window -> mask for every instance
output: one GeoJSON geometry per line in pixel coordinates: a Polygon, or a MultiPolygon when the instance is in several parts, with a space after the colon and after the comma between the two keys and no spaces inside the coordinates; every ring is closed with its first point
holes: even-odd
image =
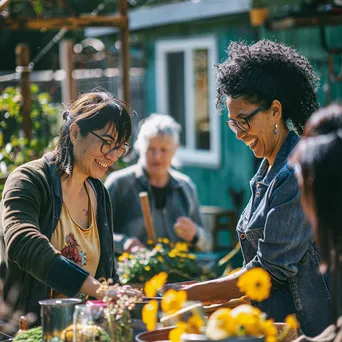
{"type": "Polygon", "coordinates": [[[218,167],[220,163],[220,141],[219,116],[215,107],[215,78],[213,64],[217,62],[216,53],[216,42],[214,37],[203,37],[195,39],[169,40],[156,42],[156,82],[157,112],[171,115],[182,125],[181,146],[178,152],[178,156],[185,165],[194,165],[210,167],[218,167]]]}

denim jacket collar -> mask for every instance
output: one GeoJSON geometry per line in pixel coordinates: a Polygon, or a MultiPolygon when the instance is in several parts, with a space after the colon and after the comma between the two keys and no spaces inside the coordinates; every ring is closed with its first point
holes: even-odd
{"type": "MultiPolygon", "coordinates": [[[[283,144],[275,159],[274,163],[270,171],[266,175],[262,182],[266,185],[269,185],[274,178],[279,172],[286,162],[289,155],[299,140],[299,136],[293,131],[290,131],[283,144]]],[[[266,158],[264,158],[256,174],[251,181],[251,183],[255,183],[257,180],[261,181],[267,170],[269,166],[269,163],[266,158]]]]}
{"type": "MultiPolygon", "coordinates": [[[[137,180],[139,181],[144,188],[148,189],[149,187],[149,180],[146,171],[142,165],[143,164],[137,163],[136,166],[135,172],[137,180]]],[[[169,170],[170,179],[167,185],[165,186],[168,188],[178,188],[182,186],[181,181],[176,180],[173,176],[172,174],[172,170],[169,170]]]]}

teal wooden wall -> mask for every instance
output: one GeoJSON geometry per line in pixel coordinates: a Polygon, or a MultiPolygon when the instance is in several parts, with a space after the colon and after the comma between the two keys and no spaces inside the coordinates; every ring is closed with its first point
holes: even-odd
{"type": "MultiPolygon", "coordinates": [[[[232,208],[231,199],[228,192],[228,188],[233,187],[235,191],[243,189],[245,193],[244,199],[247,203],[250,194],[249,181],[253,174],[254,160],[252,153],[244,144],[236,139],[234,134],[229,130],[225,123],[227,119],[227,113],[218,114],[220,117],[221,141],[221,166],[216,169],[212,169],[196,167],[182,167],[181,171],[189,175],[197,186],[201,205],[213,205],[228,208],[232,208]]],[[[226,49],[230,42],[240,39],[251,40],[251,30],[243,27],[232,27],[222,22],[215,22],[215,26],[210,23],[184,27],[174,26],[171,32],[169,31],[156,36],[153,32],[146,43],[148,59],[147,57],[146,91],[147,113],[152,113],[156,111],[156,104],[155,91],[156,87],[155,62],[155,44],[156,40],[170,37],[175,38],[188,37],[192,35],[213,34],[217,37],[217,48],[218,62],[226,58],[226,49]]],[[[245,16],[242,21],[246,21],[245,16]]]]}
{"type": "MultiPolygon", "coordinates": [[[[255,37],[272,39],[292,45],[309,58],[321,80],[320,87],[318,91],[321,105],[327,105],[331,100],[342,99],[342,83],[332,83],[328,93],[328,55],[321,47],[318,28],[296,29],[284,31],[269,31],[265,29],[251,29],[247,16],[236,16],[231,18],[185,25],[177,25],[143,33],[147,57],[146,91],[147,107],[147,113],[152,113],[156,111],[156,104],[155,91],[156,87],[155,62],[155,42],[159,39],[188,37],[192,35],[197,35],[209,33],[214,34],[217,38],[218,62],[226,59],[226,49],[231,41],[243,40],[254,41],[255,37]]],[[[228,193],[228,188],[232,187],[236,190],[244,190],[244,204],[248,201],[250,194],[249,181],[254,172],[254,158],[251,151],[241,142],[236,139],[234,134],[226,127],[227,113],[223,113],[220,118],[222,146],[221,167],[217,169],[211,169],[196,167],[185,167],[180,170],[189,175],[197,185],[201,205],[213,205],[232,209],[231,199],[228,193]]],[[[342,27],[329,28],[329,43],[334,46],[342,46],[342,27]]],[[[339,60],[335,60],[336,71],[340,69],[339,60]]]]}
{"type": "MultiPolygon", "coordinates": [[[[264,29],[260,29],[260,37],[275,40],[279,42],[283,42],[294,47],[309,59],[313,66],[317,74],[320,78],[320,85],[318,91],[320,105],[324,106],[333,101],[342,100],[342,82],[337,83],[329,80],[328,67],[328,54],[321,45],[319,28],[314,27],[310,28],[291,29],[287,30],[271,31],[264,29]]],[[[336,26],[334,27],[328,27],[326,33],[327,41],[329,46],[342,48],[342,26],[336,26]]],[[[335,58],[334,61],[335,73],[338,73],[342,64],[341,55],[335,58]]]]}

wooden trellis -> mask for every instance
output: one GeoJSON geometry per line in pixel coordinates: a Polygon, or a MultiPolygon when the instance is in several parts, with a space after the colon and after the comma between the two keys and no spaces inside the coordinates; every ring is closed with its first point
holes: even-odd
{"type": "MultiPolygon", "coordinates": [[[[123,99],[129,107],[130,102],[129,69],[128,14],[128,5],[127,0],[117,0],[118,10],[118,14],[105,16],[91,15],[85,15],[68,17],[48,18],[27,17],[3,18],[0,22],[0,29],[13,30],[59,30],[63,29],[70,30],[78,30],[90,27],[114,27],[119,28],[120,32],[121,49],[120,50],[121,70],[120,74],[122,86],[123,99]]],[[[31,129],[29,116],[30,110],[30,106],[29,85],[29,71],[26,48],[21,45],[17,48],[17,58],[20,75],[20,84],[23,97],[22,108],[24,128],[23,129],[26,137],[31,137],[31,129]],[[18,55],[22,51],[26,55],[21,58],[18,55]]],[[[8,6],[12,0],[0,0],[0,11],[8,6]]]]}

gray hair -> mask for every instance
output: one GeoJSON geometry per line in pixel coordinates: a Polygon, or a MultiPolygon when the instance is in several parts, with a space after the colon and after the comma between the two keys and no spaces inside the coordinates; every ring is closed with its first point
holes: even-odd
{"type": "MultiPolygon", "coordinates": [[[[174,143],[178,145],[180,140],[181,125],[176,122],[172,116],[164,114],[159,114],[153,113],[143,121],[140,127],[136,142],[134,144],[134,150],[139,154],[141,159],[147,150],[150,140],[155,137],[161,135],[169,136],[173,138],[174,143]]],[[[175,166],[175,164],[178,164],[178,161],[173,160],[172,164],[175,166]]]]}

